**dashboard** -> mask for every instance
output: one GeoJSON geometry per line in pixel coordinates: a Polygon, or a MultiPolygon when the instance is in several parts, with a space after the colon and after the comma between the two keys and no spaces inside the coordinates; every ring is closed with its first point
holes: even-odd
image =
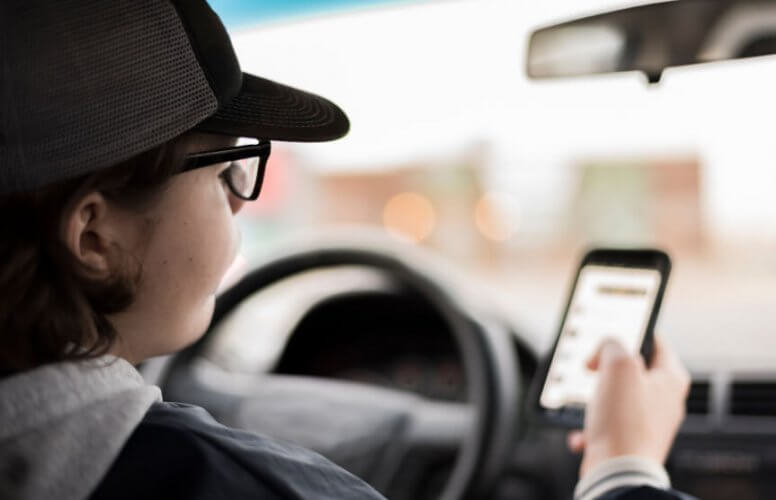
{"type": "Polygon", "coordinates": [[[465,401],[466,385],[463,368],[452,337],[442,318],[418,301],[405,295],[374,291],[340,295],[324,300],[311,309],[295,328],[275,370],[279,374],[318,376],[366,383],[409,392],[431,399],[446,401],[465,401]]]}
{"type": "Polygon", "coordinates": [[[687,401],[687,417],[676,441],[667,465],[675,487],[701,498],[712,500],[734,498],[744,500],[776,497],[776,377],[768,374],[752,375],[717,373],[712,375],[695,377],[687,401]]]}

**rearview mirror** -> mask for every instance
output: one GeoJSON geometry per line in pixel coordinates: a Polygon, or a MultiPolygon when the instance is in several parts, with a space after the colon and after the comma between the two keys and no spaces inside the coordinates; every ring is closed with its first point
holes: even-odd
{"type": "Polygon", "coordinates": [[[583,18],[538,29],[531,34],[526,61],[527,75],[531,78],[552,78],[629,71],[642,71],[652,83],[658,82],[664,69],[668,67],[758,56],[776,53],[776,2],[769,0],[676,0],[667,2],[645,5],[583,18]]]}

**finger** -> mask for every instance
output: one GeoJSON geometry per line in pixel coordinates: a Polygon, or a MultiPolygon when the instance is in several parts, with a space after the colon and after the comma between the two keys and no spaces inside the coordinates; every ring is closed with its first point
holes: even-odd
{"type": "Polygon", "coordinates": [[[652,357],[650,363],[650,369],[659,369],[665,366],[669,362],[668,358],[670,355],[670,349],[662,336],[655,334],[653,337],[653,348],[652,357]]]}
{"type": "Polygon", "coordinates": [[[656,335],[654,338],[654,344],[653,355],[649,369],[665,370],[675,374],[682,374],[686,373],[684,366],[677,354],[670,346],[666,340],[661,336],[656,335]]]}
{"type": "Polygon", "coordinates": [[[651,367],[672,369],[684,367],[678,356],[665,339],[661,336],[655,335],[654,340],[653,359],[652,357],[651,367]]]}
{"type": "Polygon", "coordinates": [[[654,353],[648,376],[666,387],[670,387],[675,389],[685,398],[690,391],[690,374],[687,370],[679,357],[663,338],[656,336],[654,353]]]}
{"type": "Polygon", "coordinates": [[[567,446],[571,452],[576,453],[582,453],[584,450],[586,442],[582,431],[572,431],[567,434],[566,440],[567,446]]]}
{"type": "Polygon", "coordinates": [[[621,344],[615,340],[606,338],[596,351],[592,358],[587,363],[587,368],[594,371],[599,370],[606,366],[608,366],[614,361],[628,356],[621,344]]]}

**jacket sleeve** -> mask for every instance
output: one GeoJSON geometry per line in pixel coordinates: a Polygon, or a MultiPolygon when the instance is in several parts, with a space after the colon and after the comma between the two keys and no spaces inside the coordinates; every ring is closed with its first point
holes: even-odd
{"type": "Polygon", "coordinates": [[[646,486],[640,486],[638,487],[625,487],[612,490],[597,498],[597,500],[695,500],[695,498],[686,494],[672,490],[667,490],[646,486]]]}
{"type": "Polygon", "coordinates": [[[641,456],[631,455],[611,458],[599,464],[585,474],[576,487],[574,493],[574,500],[627,500],[648,499],[689,500],[690,496],[671,490],[670,478],[664,467],[655,461],[641,456]]]}

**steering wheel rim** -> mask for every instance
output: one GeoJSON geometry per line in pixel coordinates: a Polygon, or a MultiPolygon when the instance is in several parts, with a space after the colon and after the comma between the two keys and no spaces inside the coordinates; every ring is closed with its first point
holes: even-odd
{"type": "Polygon", "coordinates": [[[289,254],[260,265],[219,296],[209,328],[199,340],[172,358],[165,378],[161,385],[186,369],[198,356],[221,320],[229,315],[244,299],[281,280],[309,270],[346,265],[361,266],[385,272],[402,285],[419,294],[435,308],[450,328],[460,354],[467,383],[467,401],[474,410],[472,429],[463,439],[451,473],[440,497],[441,500],[471,499],[484,497],[498,474],[509,451],[508,446],[516,430],[519,378],[512,346],[492,323],[486,326],[455,296],[442,285],[394,254],[367,248],[336,246],[336,247],[308,249],[289,254]]]}

